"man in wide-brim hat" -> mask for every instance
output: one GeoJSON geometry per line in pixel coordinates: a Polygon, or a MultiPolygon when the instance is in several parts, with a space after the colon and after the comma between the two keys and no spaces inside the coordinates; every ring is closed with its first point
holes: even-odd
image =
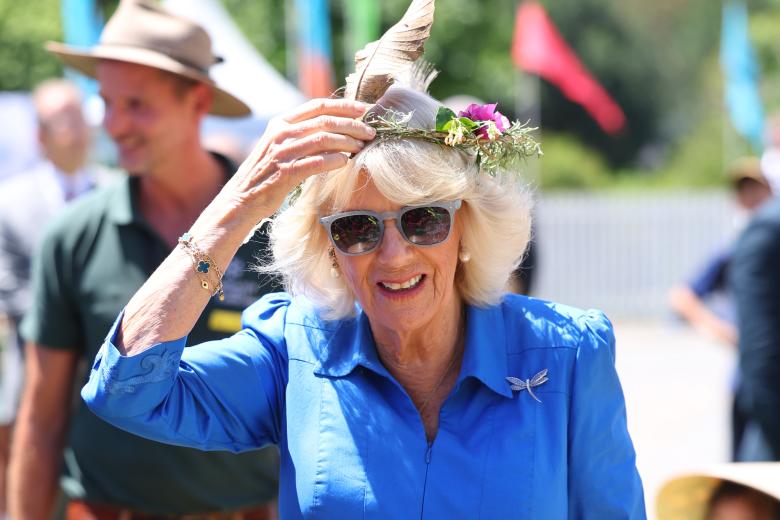
{"type": "MultiPolygon", "coordinates": [[[[104,128],[117,145],[119,165],[130,174],[115,185],[99,191],[67,209],[45,235],[32,273],[34,290],[32,308],[21,327],[26,344],[27,381],[18,416],[11,462],[9,501],[11,519],[50,519],[63,460],[62,446],[67,445],[62,489],[68,501],[65,514],[68,520],[199,517],[205,518],[258,519],[271,517],[277,479],[275,452],[264,450],[237,455],[221,452],[204,452],[158,444],[117,430],[92,415],[82,404],[71,414],[72,389],[82,384],[77,366],[81,360],[93,359],[116,314],[175,246],[197,216],[236,170],[224,157],[207,152],[200,143],[200,123],[207,113],[236,117],[250,113],[247,105],[215,85],[209,75],[210,67],[221,60],[212,53],[210,37],[200,26],[169,13],[150,1],[123,0],[103,31],[98,46],[81,50],[54,42],[46,46],[67,65],[97,79],[105,106],[104,128]]],[[[213,298],[189,336],[197,342],[224,337],[240,328],[240,311],[264,293],[278,289],[274,283],[264,283],[244,268],[267,246],[261,235],[240,249],[236,260],[214,279],[213,272],[203,279],[224,289],[225,301],[213,298]]],[[[148,379],[167,368],[161,360],[150,365],[148,379]]]]}
{"type": "Polygon", "coordinates": [[[214,98],[210,112],[216,115],[235,117],[249,115],[250,111],[246,104],[231,94],[219,88],[209,76],[209,68],[223,60],[213,54],[210,37],[203,28],[187,20],[176,17],[148,1],[128,0],[120,3],[115,14],[107,23],[101,35],[99,44],[93,48],[82,49],[56,42],[48,42],[45,47],[59,58],[66,66],[71,67],[91,77],[96,77],[96,66],[102,60],[115,60],[148,66],[212,86],[214,98]]]}

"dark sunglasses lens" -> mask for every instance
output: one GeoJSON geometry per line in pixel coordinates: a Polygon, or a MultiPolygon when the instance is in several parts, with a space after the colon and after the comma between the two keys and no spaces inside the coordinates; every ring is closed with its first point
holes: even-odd
{"type": "Polygon", "coordinates": [[[450,215],[447,209],[439,207],[424,207],[412,209],[404,213],[401,219],[401,225],[404,233],[410,242],[420,245],[432,245],[442,242],[448,237],[451,224],[451,220],[450,215]]]}
{"type": "Polygon", "coordinates": [[[336,219],[331,224],[330,230],[333,241],[342,252],[352,254],[357,254],[369,251],[377,245],[380,239],[380,225],[379,221],[376,217],[369,215],[352,215],[336,219]]]}

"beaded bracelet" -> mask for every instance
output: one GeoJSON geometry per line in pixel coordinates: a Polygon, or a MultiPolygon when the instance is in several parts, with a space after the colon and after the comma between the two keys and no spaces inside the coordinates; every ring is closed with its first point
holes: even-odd
{"type": "Polygon", "coordinates": [[[219,301],[224,301],[224,296],[222,280],[223,274],[216,263],[210,256],[199,248],[194,242],[191,234],[188,231],[178,238],[178,243],[182,245],[185,251],[188,252],[193,262],[193,266],[203,289],[210,291],[212,297],[218,295],[219,301]],[[215,288],[212,292],[209,284],[208,273],[213,269],[217,279],[215,288]]]}

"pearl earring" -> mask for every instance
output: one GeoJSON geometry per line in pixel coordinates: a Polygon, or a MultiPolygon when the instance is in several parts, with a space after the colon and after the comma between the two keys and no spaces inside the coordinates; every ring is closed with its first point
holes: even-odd
{"type": "Polygon", "coordinates": [[[464,263],[469,262],[471,258],[471,254],[467,249],[462,247],[459,252],[458,257],[460,261],[464,263]]]}
{"type": "Polygon", "coordinates": [[[331,264],[330,273],[331,277],[335,279],[340,277],[340,272],[334,249],[330,248],[328,253],[331,260],[331,264]]]}

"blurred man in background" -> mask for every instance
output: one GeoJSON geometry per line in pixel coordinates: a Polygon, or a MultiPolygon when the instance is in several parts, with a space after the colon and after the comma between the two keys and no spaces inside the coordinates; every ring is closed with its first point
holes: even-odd
{"type": "MultiPolygon", "coordinates": [[[[729,284],[734,296],[737,314],[739,365],[739,382],[737,390],[737,406],[745,416],[745,429],[737,454],[737,461],[780,461],[780,198],[776,192],[774,197],[757,212],[737,241],[729,272],[729,284]]],[[[778,170],[765,170],[772,188],[779,187],[778,170]]]]}
{"type": "MultiPolygon", "coordinates": [[[[672,309],[700,333],[718,342],[737,348],[738,334],[733,298],[728,285],[728,273],[734,252],[735,244],[730,244],[711,256],[706,263],[687,283],[674,286],[669,293],[669,303],[672,309]]],[[[772,192],[768,181],[762,172],[759,159],[754,157],[744,157],[734,162],[730,167],[728,172],[738,207],[743,212],[741,219],[745,225],[755,212],[772,197],[772,192]]],[[[731,456],[735,461],[745,426],[745,420],[734,397],[731,410],[731,456]]],[[[733,390],[738,385],[735,376],[731,383],[733,390]]]]}
{"type": "Polygon", "coordinates": [[[90,144],[90,131],[82,113],[80,93],[73,83],[63,80],[50,80],[39,85],[32,94],[38,125],[38,139],[45,161],[31,171],[23,172],[0,184],[0,317],[4,318],[7,335],[0,362],[0,514],[5,512],[5,477],[9,451],[11,426],[14,420],[22,377],[22,342],[19,338],[18,327],[30,303],[30,265],[34,247],[41,237],[45,224],[69,202],[94,186],[95,176],[85,168],[90,144]]]}
{"type": "MultiPolygon", "coordinates": [[[[727,272],[733,251],[734,244],[730,244],[709,258],[703,268],[696,272],[689,282],[673,287],[669,294],[670,305],[674,311],[688,322],[700,333],[722,343],[737,346],[737,332],[733,308],[712,309],[707,302],[708,298],[719,293],[729,293],[727,282],[727,272]]],[[[772,197],[772,193],[768,181],[762,173],[759,160],[753,157],[745,157],[735,162],[729,169],[730,180],[738,206],[743,213],[740,219],[747,223],[754,212],[772,197]]],[[[728,302],[726,306],[732,306],[731,298],[727,296],[728,302]]]]}
{"type": "MultiPolygon", "coordinates": [[[[200,124],[208,112],[229,117],[249,114],[248,106],[214,84],[207,72],[220,59],[213,54],[209,35],[199,26],[175,16],[149,1],[122,0],[104,29],[98,46],[81,50],[57,43],[47,45],[65,64],[96,78],[105,104],[104,128],[118,146],[119,165],[130,175],[68,208],[47,231],[33,266],[33,302],[21,328],[26,341],[26,383],[18,415],[12,449],[9,494],[11,518],[22,520],[47,519],[52,511],[65,449],[62,489],[67,499],[66,520],[117,520],[164,518],[255,520],[272,518],[278,475],[275,447],[242,454],[207,452],[156,443],[116,429],[93,415],[79,399],[75,412],[71,406],[74,387],[82,387],[85,374],[78,369],[80,362],[92,363],[116,315],[173,248],[236,169],[225,157],[207,152],[200,143],[200,124]]],[[[259,235],[240,250],[230,266],[224,266],[224,301],[213,298],[190,334],[190,341],[201,342],[224,337],[240,329],[240,311],[275,285],[262,283],[246,267],[265,249],[265,237],[259,235]]]]}

